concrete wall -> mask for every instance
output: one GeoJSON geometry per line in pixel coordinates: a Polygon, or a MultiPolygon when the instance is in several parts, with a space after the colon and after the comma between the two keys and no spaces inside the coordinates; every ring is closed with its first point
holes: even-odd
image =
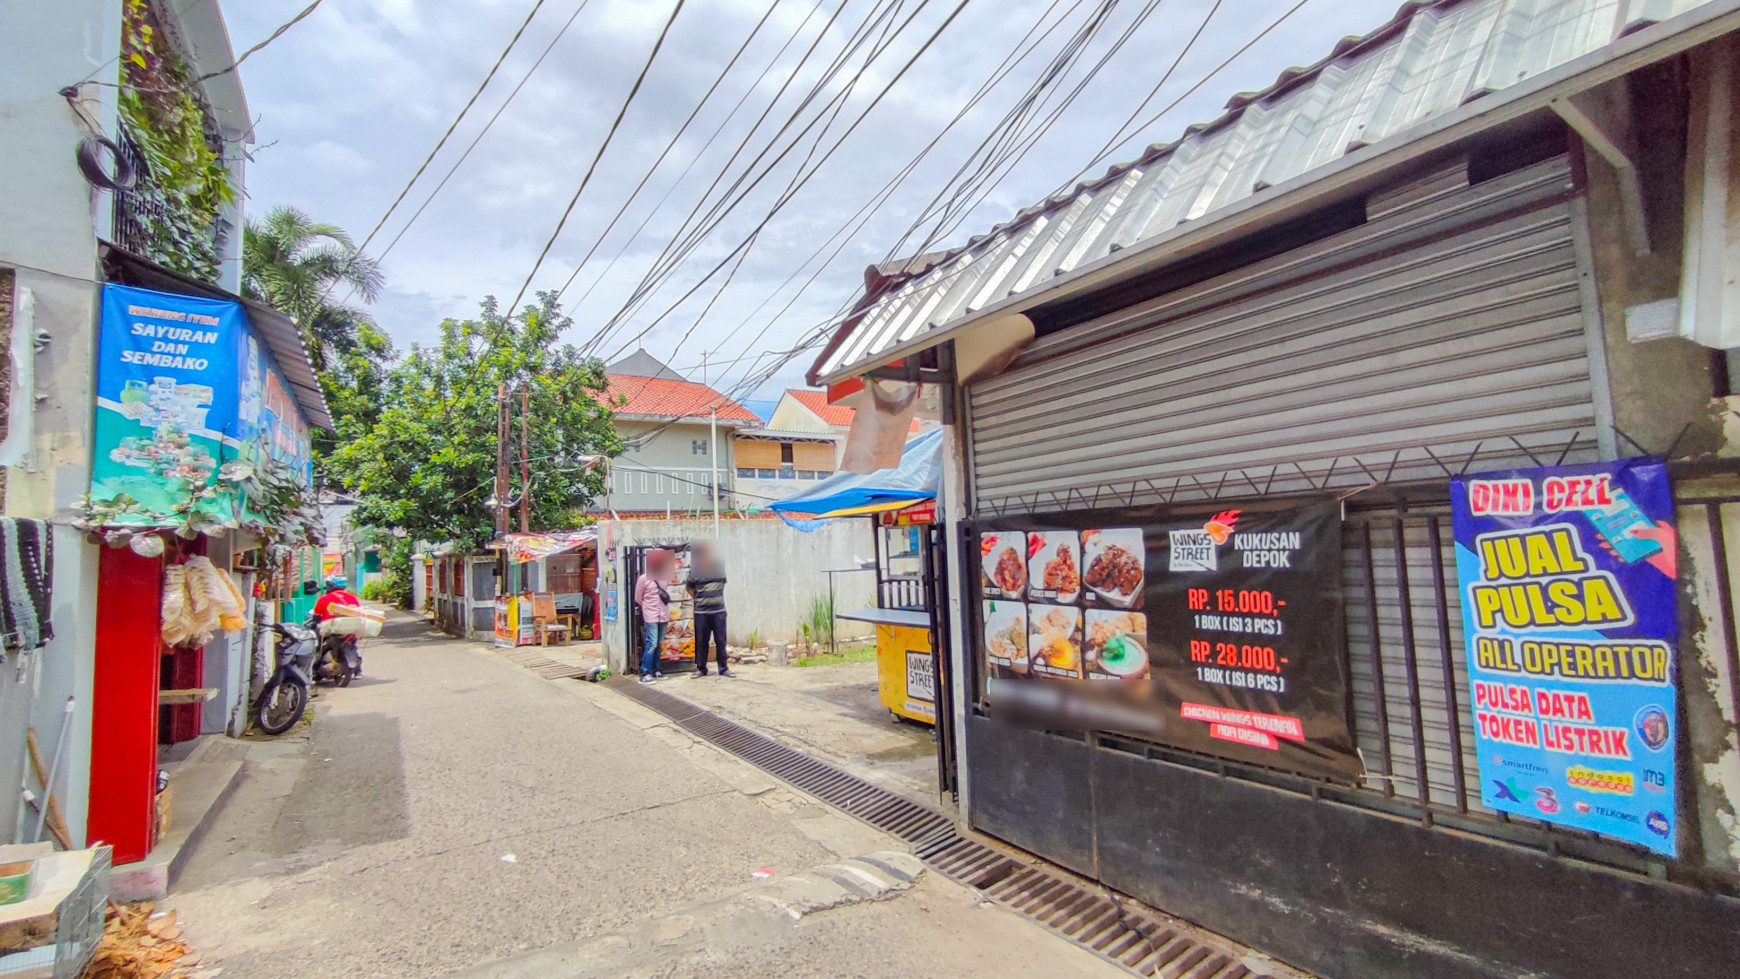
{"type": "MultiPolygon", "coordinates": [[[[813,597],[829,594],[828,570],[854,568],[873,558],[873,541],[868,519],[839,519],[810,534],[798,531],[776,519],[721,520],[716,543],[726,563],[727,585],[728,642],[745,645],[752,632],[759,632],[762,641],[796,641],[813,597]]],[[[632,581],[626,579],[626,548],[640,544],[663,544],[715,540],[712,519],[608,521],[601,529],[601,542],[616,549],[615,571],[623,605],[615,622],[604,622],[608,657],[613,669],[621,669],[628,644],[626,603],[632,599],[632,581]]],[[[874,573],[858,571],[834,576],[837,612],[875,605],[874,573]]],[[[868,634],[868,626],[841,621],[838,626],[841,637],[868,634]]]]}
{"type": "MultiPolygon", "coordinates": [[[[87,78],[111,82],[117,79],[121,0],[58,0],[54,3],[8,3],[0,6],[0,166],[0,242],[0,265],[16,268],[15,300],[28,293],[34,307],[32,330],[46,337],[32,360],[35,393],[45,396],[34,405],[33,438],[21,463],[7,467],[5,513],[10,516],[63,519],[88,485],[97,284],[96,238],[109,229],[109,196],[87,185],[77,169],[74,152],[88,132],[58,90],[87,78]]],[[[54,535],[53,623],[57,638],[34,656],[27,677],[29,692],[1,692],[0,728],[14,729],[25,718],[50,752],[59,730],[67,697],[75,698],[72,730],[55,789],[76,842],[83,840],[87,806],[97,550],[70,528],[57,525],[54,535]]],[[[115,132],[114,89],[87,84],[83,90],[85,108],[105,132],[115,132]]],[[[2,817],[14,803],[10,798],[0,807],[0,831],[10,835],[11,824],[2,817]]]]}

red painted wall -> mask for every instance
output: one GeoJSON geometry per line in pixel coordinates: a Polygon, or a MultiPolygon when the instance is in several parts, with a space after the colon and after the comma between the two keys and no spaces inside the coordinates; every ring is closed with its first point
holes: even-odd
{"type": "Polygon", "coordinates": [[[97,601],[88,840],[113,845],[116,865],[141,860],[149,852],[155,817],[158,723],[157,697],[161,664],[160,626],[162,558],[142,558],[127,548],[103,548],[100,552],[97,601]]]}

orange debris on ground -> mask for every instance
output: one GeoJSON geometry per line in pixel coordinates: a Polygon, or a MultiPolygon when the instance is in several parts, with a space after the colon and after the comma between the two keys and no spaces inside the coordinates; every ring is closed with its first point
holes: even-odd
{"type": "Polygon", "coordinates": [[[186,942],[179,940],[182,932],[175,910],[154,913],[154,904],[148,902],[124,907],[110,903],[102,941],[83,979],[192,979],[194,967],[199,964],[199,957],[186,942]]]}

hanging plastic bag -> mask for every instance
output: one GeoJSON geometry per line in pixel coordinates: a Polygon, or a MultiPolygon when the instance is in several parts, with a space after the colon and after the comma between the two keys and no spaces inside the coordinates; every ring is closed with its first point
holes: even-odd
{"type": "Polygon", "coordinates": [[[865,474],[898,467],[918,406],[921,384],[870,379],[866,381],[864,389],[841,402],[856,409],[841,461],[841,469],[847,472],[865,474]]]}

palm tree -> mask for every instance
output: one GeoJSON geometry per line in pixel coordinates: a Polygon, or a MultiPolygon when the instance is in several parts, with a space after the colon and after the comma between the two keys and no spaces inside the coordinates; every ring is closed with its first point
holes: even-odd
{"type": "Polygon", "coordinates": [[[287,205],[271,209],[261,220],[246,222],[243,241],[243,292],[290,315],[297,322],[315,369],[322,373],[344,353],[357,349],[362,328],[373,325],[365,312],[344,302],[351,296],[373,303],[385,283],[379,261],[361,253],[345,230],[330,224],[313,222],[306,213],[287,205]],[[343,295],[334,295],[343,286],[343,295]]]}

